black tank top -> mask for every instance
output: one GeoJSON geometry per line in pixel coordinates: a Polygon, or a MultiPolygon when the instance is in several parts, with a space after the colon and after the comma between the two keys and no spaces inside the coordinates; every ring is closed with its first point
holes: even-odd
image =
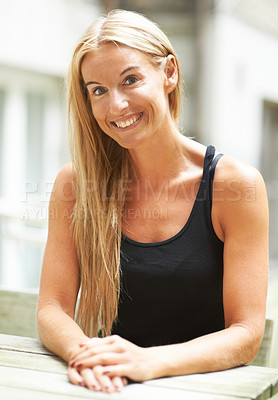
{"type": "Polygon", "coordinates": [[[214,158],[215,150],[213,146],[209,146],[206,152],[201,183],[190,215],[185,225],[178,234],[167,240],[155,243],[141,243],[130,239],[122,233],[121,254],[121,287],[118,316],[113,325],[111,333],[119,335],[140,346],[144,347],[184,342],[200,336],[224,329],[223,294],[223,242],[219,240],[214,231],[211,220],[212,186],[215,167],[221,154],[214,158]]]}

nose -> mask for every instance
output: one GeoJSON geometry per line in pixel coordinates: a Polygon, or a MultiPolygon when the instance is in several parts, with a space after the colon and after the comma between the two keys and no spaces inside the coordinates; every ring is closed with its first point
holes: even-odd
{"type": "Polygon", "coordinates": [[[118,115],[119,113],[123,111],[128,107],[129,103],[126,97],[123,93],[118,90],[115,90],[110,92],[109,101],[109,106],[111,115],[112,114],[118,115]]]}

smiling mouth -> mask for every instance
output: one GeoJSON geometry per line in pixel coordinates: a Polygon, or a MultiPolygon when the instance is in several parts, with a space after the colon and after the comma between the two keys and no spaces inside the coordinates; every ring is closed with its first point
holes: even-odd
{"type": "Polygon", "coordinates": [[[112,124],[118,128],[125,128],[130,126],[134,124],[139,121],[143,114],[142,112],[139,114],[138,115],[126,120],[127,121],[116,122],[112,122],[112,124]]]}

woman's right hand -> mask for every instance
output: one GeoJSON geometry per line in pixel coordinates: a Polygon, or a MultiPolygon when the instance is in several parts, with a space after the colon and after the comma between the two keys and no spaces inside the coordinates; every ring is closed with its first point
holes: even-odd
{"type": "Polygon", "coordinates": [[[99,365],[92,368],[82,368],[68,367],[68,376],[71,383],[74,384],[86,387],[94,391],[102,391],[108,393],[117,392],[121,391],[123,387],[127,385],[127,379],[124,377],[113,377],[111,378],[103,373],[103,367],[99,365]]]}

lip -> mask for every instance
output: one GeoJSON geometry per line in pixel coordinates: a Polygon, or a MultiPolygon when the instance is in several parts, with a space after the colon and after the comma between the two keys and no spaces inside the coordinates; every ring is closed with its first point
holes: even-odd
{"type": "Polygon", "coordinates": [[[131,129],[138,125],[138,124],[141,120],[143,115],[143,112],[139,112],[141,113],[134,113],[126,116],[122,118],[111,122],[112,125],[115,129],[120,130],[126,130],[131,129]],[[137,117],[138,115],[138,119],[133,123],[132,124],[125,127],[121,127],[116,125],[116,123],[120,124],[121,123],[125,123],[135,117],[137,117]]]}

